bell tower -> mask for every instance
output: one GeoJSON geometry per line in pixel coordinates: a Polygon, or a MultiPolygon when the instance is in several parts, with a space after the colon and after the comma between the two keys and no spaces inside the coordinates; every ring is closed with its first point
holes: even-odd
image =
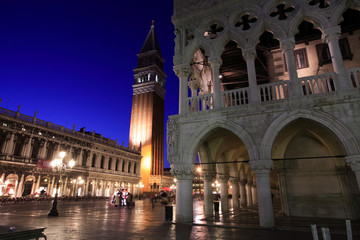
{"type": "Polygon", "coordinates": [[[141,146],[141,153],[142,157],[140,171],[141,180],[144,186],[143,191],[145,192],[156,191],[160,189],[154,189],[150,179],[151,175],[163,175],[164,153],[164,109],[165,83],[166,75],[163,69],[164,60],[161,53],[157,37],[155,32],[154,21],[152,21],[152,25],[140,52],[137,56],[139,61],[134,71],[133,99],[132,104],[131,120],[129,138],[129,145],[137,147],[141,146]]]}

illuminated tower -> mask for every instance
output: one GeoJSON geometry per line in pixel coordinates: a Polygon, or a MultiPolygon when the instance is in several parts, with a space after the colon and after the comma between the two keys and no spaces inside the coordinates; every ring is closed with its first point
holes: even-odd
{"type": "Polygon", "coordinates": [[[164,158],[163,154],[164,150],[164,107],[165,85],[165,80],[166,76],[163,69],[164,60],[162,57],[154,26],[154,21],[152,21],[152,25],[146,39],[138,56],[138,64],[134,71],[133,97],[129,141],[130,146],[141,146],[141,153],[142,157],[140,174],[144,185],[143,192],[154,191],[158,190],[150,188],[150,175],[163,175],[163,170],[164,158]]]}

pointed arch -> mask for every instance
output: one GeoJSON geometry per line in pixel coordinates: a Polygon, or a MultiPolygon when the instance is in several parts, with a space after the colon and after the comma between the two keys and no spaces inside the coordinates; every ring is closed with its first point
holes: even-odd
{"type": "Polygon", "coordinates": [[[258,152],[256,146],[254,142],[248,133],[240,126],[236,123],[231,121],[225,120],[213,120],[205,123],[197,129],[197,131],[193,133],[189,140],[184,148],[183,155],[183,159],[187,159],[189,162],[186,163],[191,163],[195,162],[197,152],[196,152],[205,137],[212,131],[218,128],[222,128],[227,130],[235,134],[245,145],[249,155],[250,160],[258,160],[258,152]]]}
{"type": "Polygon", "coordinates": [[[337,119],[331,115],[327,114],[323,112],[317,112],[303,109],[299,109],[288,113],[283,113],[276,119],[272,122],[265,134],[262,141],[260,153],[260,159],[271,159],[272,150],[272,146],[276,137],[283,128],[290,123],[295,120],[300,118],[309,119],[321,124],[328,128],[331,131],[340,139],[343,146],[347,155],[360,155],[360,148],[357,143],[356,139],[348,128],[341,122],[337,119]]]}

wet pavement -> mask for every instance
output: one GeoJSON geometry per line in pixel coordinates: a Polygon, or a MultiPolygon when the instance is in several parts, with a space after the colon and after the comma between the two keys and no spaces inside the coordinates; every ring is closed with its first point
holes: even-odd
{"type": "MultiPolygon", "coordinates": [[[[232,212],[225,214],[218,213],[212,218],[204,218],[202,201],[194,201],[194,224],[177,224],[165,221],[165,208],[158,202],[153,209],[149,200],[137,200],[135,208],[117,207],[111,207],[108,201],[103,200],[91,201],[58,202],[59,217],[48,217],[47,215],[51,207],[51,202],[27,203],[0,206],[0,225],[8,227],[13,226],[17,229],[24,228],[46,228],[45,233],[49,240],[58,239],[160,239],[237,239],[241,240],[260,239],[274,240],[285,239],[299,240],[312,239],[309,223],[306,219],[284,220],[280,223],[285,224],[272,229],[259,229],[256,209],[244,209],[243,214],[236,214],[232,212]]],[[[347,239],[345,233],[339,229],[331,235],[331,240],[347,239]]],[[[360,239],[360,235],[356,235],[353,239],[360,239]]]]}

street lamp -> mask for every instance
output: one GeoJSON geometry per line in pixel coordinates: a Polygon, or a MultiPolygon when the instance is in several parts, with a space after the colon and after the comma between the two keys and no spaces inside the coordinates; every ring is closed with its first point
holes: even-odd
{"type": "Polygon", "coordinates": [[[72,159],[66,163],[64,161],[64,157],[65,159],[66,152],[60,152],[59,154],[59,158],[54,159],[51,163],[51,164],[53,171],[59,173],[59,179],[57,182],[54,200],[53,203],[52,208],[49,213],[48,216],[57,216],[59,215],[57,209],[57,199],[59,187],[59,182],[62,176],[63,172],[64,172],[68,169],[66,168],[70,168],[74,167],[75,163],[76,162],[72,159]]]}
{"type": "Polygon", "coordinates": [[[140,194],[141,196],[141,189],[145,186],[141,183],[143,182],[139,182],[139,186],[138,184],[139,188],[139,190],[138,188],[139,192],[138,196],[139,200],[141,199],[140,194]]]}

